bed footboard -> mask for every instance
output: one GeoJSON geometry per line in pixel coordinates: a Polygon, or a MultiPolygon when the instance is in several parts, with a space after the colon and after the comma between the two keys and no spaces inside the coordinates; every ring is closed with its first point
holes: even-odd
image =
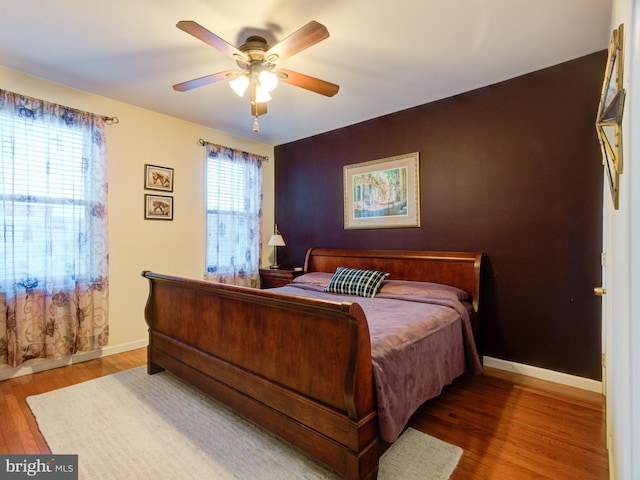
{"type": "Polygon", "coordinates": [[[383,446],[379,438],[372,372],[370,337],[365,315],[357,303],[323,301],[296,297],[268,291],[162,275],[145,271],[141,274],[150,281],[150,290],[144,314],[149,328],[148,370],[150,374],[166,369],[312,456],[349,479],[375,479],[383,446]]]}

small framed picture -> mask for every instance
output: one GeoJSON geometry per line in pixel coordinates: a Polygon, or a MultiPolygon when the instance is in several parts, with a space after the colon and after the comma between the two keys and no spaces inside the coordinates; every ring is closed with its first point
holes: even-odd
{"type": "Polygon", "coordinates": [[[167,196],[145,194],[144,206],[145,210],[145,219],[160,220],[173,220],[173,197],[167,196]]]}
{"type": "Polygon", "coordinates": [[[145,183],[144,188],[150,190],[160,190],[169,192],[173,192],[173,168],[163,167],[149,164],[145,164],[145,183]]]}

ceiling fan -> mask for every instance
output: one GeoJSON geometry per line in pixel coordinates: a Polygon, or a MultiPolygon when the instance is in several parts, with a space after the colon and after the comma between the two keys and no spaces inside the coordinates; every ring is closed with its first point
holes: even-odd
{"type": "Polygon", "coordinates": [[[174,90],[183,92],[216,82],[228,79],[233,90],[240,96],[249,90],[251,113],[254,117],[254,131],[259,131],[258,116],[267,114],[267,102],[272,99],[269,94],[277,85],[279,81],[330,97],[336,94],[339,89],[338,85],[310,76],[286,69],[276,68],[279,61],[290,57],[329,37],[329,33],[325,26],[315,21],[311,21],[272,47],[262,36],[250,36],[243,45],[236,47],[211,32],[194,21],[179,21],[176,27],[215,48],[235,60],[239,69],[219,72],[173,85],[174,90]]]}

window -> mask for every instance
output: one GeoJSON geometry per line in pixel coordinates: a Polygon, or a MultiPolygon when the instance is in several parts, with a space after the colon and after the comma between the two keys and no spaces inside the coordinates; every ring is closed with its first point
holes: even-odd
{"type": "Polygon", "coordinates": [[[207,143],[206,169],[206,277],[216,281],[253,286],[258,286],[261,241],[262,183],[262,157],[207,143]]]}
{"type": "Polygon", "coordinates": [[[11,129],[7,126],[10,119],[3,115],[0,119],[2,131],[2,156],[6,159],[11,157],[12,161],[7,160],[2,163],[2,182],[0,186],[0,194],[7,209],[3,211],[5,235],[9,241],[3,243],[3,254],[0,260],[0,271],[13,271],[20,277],[27,279],[43,278],[49,272],[54,278],[61,279],[72,276],[90,277],[87,263],[76,264],[74,257],[82,253],[68,250],[67,245],[86,246],[86,241],[75,242],[78,231],[72,227],[82,221],[90,207],[86,185],[82,133],[55,126],[50,128],[37,123],[26,122],[18,128],[11,129]]]}
{"type": "Polygon", "coordinates": [[[52,357],[95,349],[106,344],[108,336],[108,268],[106,154],[103,117],[0,90],[0,292],[0,362],[15,366],[29,359],[52,357]]]}

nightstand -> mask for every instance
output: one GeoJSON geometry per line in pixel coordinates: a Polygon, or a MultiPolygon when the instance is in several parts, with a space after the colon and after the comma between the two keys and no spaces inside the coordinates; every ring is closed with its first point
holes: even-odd
{"type": "Polygon", "coordinates": [[[294,278],[304,273],[301,271],[295,271],[292,269],[280,268],[278,269],[259,269],[260,281],[262,289],[279,287],[284,286],[292,282],[294,278]]]}

